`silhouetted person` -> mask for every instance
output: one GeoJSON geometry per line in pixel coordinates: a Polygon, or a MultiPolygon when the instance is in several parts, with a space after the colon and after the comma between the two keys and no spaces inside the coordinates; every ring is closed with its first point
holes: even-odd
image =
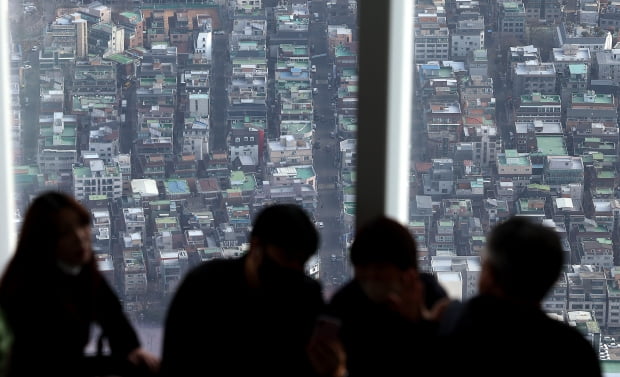
{"type": "Polygon", "coordinates": [[[3,314],[0,308],[0,377],[6,377],[8,373],[8,361],[12,344],[12,334],[6,322],[3,314]]]}
{"type": "Polygon", "coordinates": [[[442,343],[447,346],[440,351],[445,355],[446,362],[442,370],[451,367],[446,375],[453,375],[454,371],[464,376],[600,376],[601,372],[597,352],[579,331],[565,323],[551,318],[541,309],[541,302],[558,279],[563,265],[563,250],[559,237],[553,229],[529,221],[523,218],[514,217],[496,226],[489,235],[485,250],[482,255],[482,266],[479,284],[479,294],[465,303],[454,324],[451,336],[442,343]]]}
{"type": "Polygon", "coordinates": [[[84,350],[89,341],[91,325],[99,325],[109,342],[112,354],[118,360],[118,364],[101,366],[115,368],[141,367],[154,373],[158,366],[158,360],[143,350],[134,330],[125,315],[117,297],[97,268],[91,245],[91,218],[87,210],[71,197],[58,192],[46,192],[34,199],[27,211],[20,233],[16,250],[0,282],[0,306],[13,336],[13,340],[8,367],[10,376],[83,376],[90,375],[84,357],[84,350]]]}
{"type": "Polygon", "coordinates": [[[317,250],[319,240],[317,230],[303,209],[295,205],[277,204],[263,208],[254,221],[250,236],[250,245],[247,254],[238,259],[224,259],[205,262],[189,272],[176,292],[166,317],[162,362],[164,376],[306,376],[313,374],[306,352],[306,348],[317,316],[324,304],[319,283],[307,276],[304,271],[304,264],[317,250]]]}
{"type": "MultiPolygon", "coordinates": [[[[330,301],[326,311],[328,324],[331,320],[340,323],[339,336],[345,355],[340,355],[339,347],[328,339],[326,344],[322,344],[320,339],[314,338],[310,350],[315,366],[325,375],[342,376],[342,369],[330,373],[330,364],[344,357],[349,376],[407,376],[420,375],[431,367],[430,356],[436,351],[433,345],[438,327],[437,321],[431,319],[427,306],[433,306],[440,301],[447,300],[445,292],[432,276],[418,272],[416,243],[410,232],[397,221],[382,216],[363,225],[356,234],[350,252],[350,258],[354,268],[354,278],[337,292],[330,301]]],[[[330,326],[320,322],[317,333],[325,332],[319,329],[330,326]]]]}

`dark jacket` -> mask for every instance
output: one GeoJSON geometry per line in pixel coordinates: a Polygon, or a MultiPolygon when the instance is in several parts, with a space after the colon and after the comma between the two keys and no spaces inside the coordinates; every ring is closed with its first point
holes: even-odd
{"type": "Polygon", "coordinates": [[[601,373],[598,357],[593,347],[578,330],[563,322],[551,318],[537,307],[520,305],[494,297],[481,295],[471,299],[464,304],[454,323],[450,336],[443,341],[446,358],[452,361],[444,366],[451,367],[445,372],[447,377],[457,371],[460,375],[493,376],[562,376],[599,377],[601,373]]]}
{"type": "Polygon", "coordinates": [[[266,288],[259,289],[249,287],[244,274],[244,257],[238,259],[210,261],[198,266],[188,274],[178,289],[168,311],[165,326],[162,362],[162,371],[164,376],[268,376],[272,377],[287,376],[308,376],[312,374],[306,350],[316,319],[324,304],[319,283],[301,273],[292,273],[286,279],[266,288]]]}
{"type": "MultiPolygon", "coordinates": [[[[404,318],[384,305],[373,302],[366,296],[355,278],[339,290],[333,297],[328,305],[327,314],[339,318],[341,322],[340,336],[347,356],[347,368],[350,377],[367,376],[421,376],[435,367],[430,360],[436,351],[434,344],[438,327],[436,323],[423,320],[414,322],[404,318]]],[[[427,305],[432,305],[439,299],[447,295],[432,275],[423,274],[427,305]]]]}
{"type": "Polygon", "coordinates": [[[76,276],[70,276],[56,269],[46,277],[31,283],[18,292],[16,296],[10,299],[3,299],[2,308],[14,337],[9,362],[9,376],[33,376],[37,375],[82,376],[86,374],[84,370],[84,350],[90,339],[92,326],[98,325],[107,336],[112,353],[124,360],[130,352],[140,346],[136,333],[124,314],[119,300],[103,277],[98,274],[94,277],[91,271],[86,269],[76,276]]]}

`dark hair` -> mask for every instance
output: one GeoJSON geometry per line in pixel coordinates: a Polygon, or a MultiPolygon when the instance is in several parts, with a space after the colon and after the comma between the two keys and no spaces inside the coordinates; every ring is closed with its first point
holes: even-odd
{"type": "Polygon", "coordinates": [[[281,248],[284,252],[285,256],[293,260],[300,260],[305,262],[308,258],[316,252],[319,244],[319,236],[315,227],[307,213],[299,206],[292,204],[275,204],[263,208],[258,214],[255,219],[251,233],[251,237],[257,239],[262,245],[273,245],[281,248]]]}
{"type": "MultiPolygon", "coordinates": [[[[48,191],[37,196],[29,206],[21,227],[16,250],[6,269],[0,285],[0,294],[17,291],[25,284],[41,281],[41,275],[46,276],[53,272],[56,264],[55,249],[62,235],[59,228],[62,211],[67,210],[75,212],[81,224],[86,226],[91,224],[91,218],[89,212],[71,196],[60,192],[48,191]]],[[[93,257],[91,263],[84,267],[96,270],[95,261],[93,257]]]]}
{"type": "Polygon", "coordinates": [[[350,257],[351,261],[354,266],[365,266],[371,264],[386,264],[393,265],[402,270],[412,268],[417,269],[417,245],[412,235],[407,228],[398,222],[385,216],[380,216],[364,224],[356,233],[350,252],[350,257]]]}
{"type": "Polygon", "coordinates": [[[499,285],[508,296],[518,298],[538,301],[542,300],[549,290],[556,282],[562,269],[564,261],[563,251],[560,238],[554,229],[533,222],[522,217],[514,217],[493,228],[489,236],[484,257],[486,262],[494,271],[495,283],[499,285]]]}

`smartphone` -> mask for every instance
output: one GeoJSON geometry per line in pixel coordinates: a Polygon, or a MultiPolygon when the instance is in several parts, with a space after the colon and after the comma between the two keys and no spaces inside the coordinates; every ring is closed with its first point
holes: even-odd
{"type": "Polygon", "coordinates": [[[330,339],[337,338],[339,335],[341,324],[341,322],[339,318],[325,315],[318,318],[315,327],[315,336],[322,338],[326,338],[330,339]]]}

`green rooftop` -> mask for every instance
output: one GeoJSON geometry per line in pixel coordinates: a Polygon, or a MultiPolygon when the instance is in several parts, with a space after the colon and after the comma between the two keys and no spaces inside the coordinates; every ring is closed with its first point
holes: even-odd
{"type": "Polygon", "coordinates": [[[297,174],[298,177],[303,180],[306,180],[315,176],[316,175],[313,168],[311,166],[307,167],[298,167],[296,168],[297,174]]]}
{"type": "Polygon", "coordinates": [[[586,64],[568,64],[569,72],[571,75],[586,74],[588,73],[588,69],[586,64]]]}
{"type": "Polygon", "coordinates": [[[131,63],[136,60],[138,59],[121,53],[116,53],[118,54],[112,54],[105,57],[105,59],[118,63],[123,65],[131,63]]]}
{"type": "Polygon", "coordinates": [[[504,9],[509,10],[517,10],[523,8],[523,4],[519,2],[505,2],[501,3],[504,9]]]}
{"type": "Polygon", "coordinates": [[[577,322],[575,326],[583,335],[592,334],[600,334],[600,329],[598,323],[595,321],[586,321],[584,322],[577,322]]]}
{"type": "Polygon", "coordinates": [[[613,190],[610,188],[602,187],[598,187],[593,190],[596,195],[611,195],[613,194],[613,190]]]}
{"type": "Polygon", "coordinates": [[[347,171],[343,172],[341,176],[342,178],[343,184],[353,184],[353,186],[356,182],[356,178],[357,178],[355,169],[351,171],[347,171]]]}
{"type": "Polygon", "coordinates": [[[535,184],[530,184],[526,186],[528,187],[527,188],[531,190],[546,191],[548,191],[547,192],[551,190],[551,188],[549,185],[535,184]]]}
{"type": "Polygon", "coordinates": [[[163,199],[161,200],[157,200],[149,201],[149,205],[152,206],[156,206],[169,205],[171,202],[171,200],[163,199]]]}
{"type": "Polygon", "coordinates": [[[336,45],[334,49],[334,53],[335,57],[354,56],[356,56],[356,53],[355,53],[351,50],[349,46],[343,45],[336,45]]]}
{"type": "Polygon", "coordinates": [[[112,109],[118,104],[118,100],[115,96],[103,95],[73,95],[71,99],[72,103],[72,108],[73,112],[88,111],[91,109],[112,109]]]}
{"type": "Polygon", "coordinates": [[[76,130],[77,126],[72,124],[65,123],[64,127],[60,133],[54,133],[53,128],[51,124],[47,125],[41,125],[40,132],[40,138],[43,139],[43,143],[44,147],[63,146],[76,146],[77,139],[76,136],[76,130]]]}
{"type": "Polygon", "coordinates": [[[564,156],[568,155],[567,149],[564,140],[562,136],[550,136],[536,136],[538,148],[541,153],[546,156],[564,156]]]}
{"type": "Polygon", "coordinates": [[[252,128],[259,130],[263,130],[266,129],[266,119],[259,119],[252,117],[246,115],[243,119],[230,120],[231,128],[235,129],[252,128]]]}
{"type": "Polygon", "coordinates": [[[338,115],[338,126],[341,130],[349,132],[353,132],[357,131],[357,117],[354,115],[338,115]]]}
{"type": "Polygon", "coordinates": [[[356,203],[354,202],[344,202],[343,205],[344,209],[344,213],[350,216],[354,216],[356,211],[356,203]]]}
{"type": "Polygon", "coordinates": [[[78,178],[91,177],[92,175],[91,169],[87,167],[76,167],[74,168],[73,169],[73,173],[74,177],[78,178]]]}
{"type": "Polygon", "coordinates": [[[344,194],[347,195],[355,195],[356,192],[355,187],[356,186],[351,185],[349,186],[344,186],[343,191],[344,194]]]}
{"type": "Polygon", "coordinates": [[[614,244],[613,243],[611,239],[607,238],[602,238],[598,237],[600,238],[596,238],[596,241],[601,244],[610,245],[614,244]]]}
{"type": "Polygon", "coordinates": [[[267,67],[267,62],[266,58],[262,57],[250,56],[234,56],[232,59],[232,65],[234,69],[236,66],[247,65],[255,65],[258,67],[263,66],[267,67]]]}
{"type": "Polygon", "coordinates": [[[607,94],[577,93],[573,93],[571,98],[572,104],[584,104],[588,103],[601,104],[613,104],[613,94],[607,94]]]}
{"type": "Polygon", "coordinates": [[[203,259],[207,258],[208,259],[212,257],[213,256],[217,256],[221,254],[223,250],[219,247],[208,247],[206,248],[197,248],[197,252],[200,256],[203,259]]]}
{"type": "Polygon", "coordinates": [[[280,125],[280,130],[282,134],[297,135],[302,135],[308,133],[312,130],[312,126],[310,121],[282,121],[280,125]]]}
{"type": "Polygon", "coordinates": [[[40,174],[38,166],[21,165],[19,166],[14,166],[14,178],[16,186],[30,185],[40,183],[42,184],[43,180],[43,175],[40,174]]]}
{"type": "Polygon", "coordinates": [[[516,151],[518,150],[507,149],[504,154],[497,155],[499,165],[518,166],[530,166],[531,162],[528,154],[521,154],[516,151]]]}
{"type": "Polygon", "coordinates": [[[525,94],[520,96],[520,100],[521,104],[542,103],[550,103],[560,105],[561,101],[560,95],[553,95],[537,93],[530,94],[525,94]]]}
{"type": "Polygon", "coordinates": [[[302,45],[284,44],[280,44],[280,50],[288,55],[296,56],[297,57],[301,56],[302,57],[307,57],[309,54],[309,50],[307,45],[302,45]]]}
{"type": "Polygon", "coordinates": [[[163,217],[159,217],[155,218],[155,223],[159,225],[172,225],[170,224],[176,225],[177,223],[177,218],[174,216],[165,216],[163,217]]]}
{"type": "Polygon", "coordinates": [[[620,360],[601,360],[600,362],[602,369],[603,375],[611,377],[612,376],[620,375],[620,360]]]}
{"type": "Polygon", "coordinates": [[[138,22],[142,20],[142,13],[140,12],[126,11],[124,11],[120,13],[120,15],[130,20],[134,20],[138,22]]]}
{"type": "Polygon", "coordinates": [[[232,171],[230,175],[230,179],[231,189],[241,190],[246,192],[256,189],[256,180],[253,174],[246,174],[242,171],[232,171]]]}
{"type": "Polygon", "coordinates": [[[612,179],[616,176],[614,172],[610,171],[597,171],[596,175],[598,177],[596,178],[607,179],[612,179]]]}

